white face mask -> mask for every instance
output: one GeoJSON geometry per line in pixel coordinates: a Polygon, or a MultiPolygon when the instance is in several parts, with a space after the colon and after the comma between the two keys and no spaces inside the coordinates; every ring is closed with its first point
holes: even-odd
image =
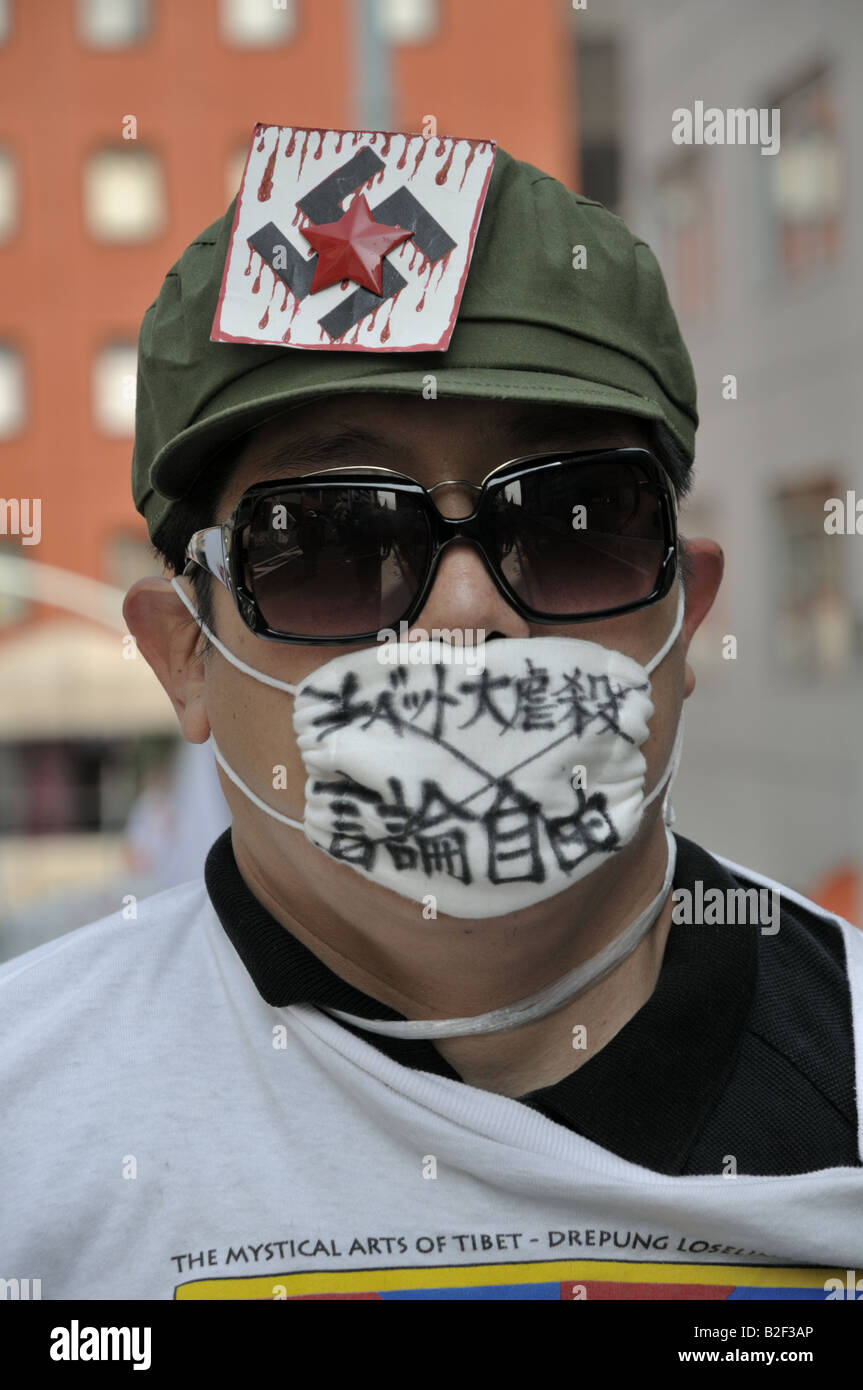
{"type": "MultiPolygon", "coordinates": [[[[667,784],[665,812],[682,747],[682,713],[671,756],[659,782],[644,796],[646,762],[641,751],[654,708],[650,698],[650,675],[671,648],[681,628],[685,601],[680,589],[676,621],[666,641],[646,667],[612,649],[570,637],[496,639],[484,645],[482,669],[459,665],[441,641],[403,642],[395,650],[366,647],[328,661],[295,686],[275,679],[243,663],[203,625],[177,579],[173,587],[224,658],[253,679],[294,696],[294,731],[308,773],[303,823],[285,816],[256,795],[226,762],[212,737],[214,755],[230,780],[263,812],[300,831],[328,855],[417,904],[419,923],[442,914],[463,919],[497,918],[556,896],[600,866],[632,840],[647,808],[667,784]]],[[[564,982],[483,1019],[385,1024],[332,1012],[373,1031],[401,1036],[446,1036],[518,1026],[567,1002],[547,1002],[564,982]]],[[[662,893],[610,948],[566,980],[593,983],[633,950],[654,921],[671,884],[675,840],[668,834],[669,861],[662,893]]]]}

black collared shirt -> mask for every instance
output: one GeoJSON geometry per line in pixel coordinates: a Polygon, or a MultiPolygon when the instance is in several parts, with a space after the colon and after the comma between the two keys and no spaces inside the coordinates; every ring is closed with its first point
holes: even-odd
{"type": "MultiPolygon", "coordinates": [[[[842,1165],[858,1166],[853,1028],[843,940],[839,927],[826,917],[782,898],[778,933],[765,935],[759,925],[671,924],[658,983],[651,997],[604,1047],[561,1081],[517,1097],[524,1104],[631,1162],[668,1175],[722,1173],[783,1175],[842,1165]]],[[[206,862],[206,885],[219,919],[263,998],[276,1008],[301,1003],[334,1008],[372,1019],[401,1020],[403,1016],[342,980],[268,913],[248,889],[236,865],[229,829],[214,844],[206,862]]],[[[677,860],[673,887],[704,894],[756,886],[731,874],[699,846],[677,834],[677,860]]],[[[462,1081],[431,1041],[389,1038],[342,1024],[400,1064],[462,1081]]]]}

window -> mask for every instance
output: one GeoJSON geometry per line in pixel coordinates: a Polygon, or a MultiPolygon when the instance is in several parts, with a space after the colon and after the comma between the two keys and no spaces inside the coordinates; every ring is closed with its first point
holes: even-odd
{"type": "Polygon", "coordinates": [[[7,344],[0,344],[0,439],[12,438],[22,431],[26,417],[26,394],[23,362],[16,348],[7,344]]]}
{"type": "Polygon", "coordinates": [[[578,68],[577,88],[579,129],[581,140],[581,192],[614,210],[618,203],[620,195],[621,138],[622,113],[620,71],[620,45],[614,37],[588,39],[579,30],[576,57],[578,68]]]}
{"type": "Polygon", "coordinates": [[[14,160],[10,149],[0,146],[0,243],[11,239],[17,229],[19,216],[17,175],[14,160]]]}
{"type": "Polygon", "coordinates": [[[780,667],[805,678],[837,674],[846,670],[854,660],[857,637],[855,616],[849,601],[844,580],[845,553],[842,536],[829,534],[825,529],[825,503],[831,498],[845,498],[845,489],[835,476],[826,475],[777,491],[774,496],[774,517],[776,536],[774,651],[780,667]]]}
{"type": "Polygon", "coordinates": [[[670,297],[679,312],[692,318],[710,311],[716,303],[714,219],[711,189],[708,184],[704,159],[698,152],[677,159],[660,179],[658,198],[663,250],[662,265],[668,277],[670,297]]]}
{"type": "Polygon", "coordinates": [[[60,738],[38,737],[25,743],[8,741],[0,745],[0,835],[32,835],[80,833],[86,831],[121,832],[137,795],[142,789],[150,769],[164,762],[171,745],[163,738],[60,738]]]}
{"type": "Polygon", "coordinates": [[[296,30],[296,0],[220,0],[219,7],[221,33],[226,42],[238,47],[257,48],[279,45],[292,38],[296,30]]]}
{"type": "Polygon", "coordinates": [[[149,0],[78,0],[78,29],[84,43],[95,48],[110,49],[121,48],[138,43],[145,37],[149,29],[149,0]]]}
{"type": "Polygon", "coordinates": [[[836,257],[841,238],[842,174],[835,101],[829,74],[822,70],[770,104],[780,110],[780,149],[769,161],[769,193],[771,202],[773,255],[787,276],[796,277],[836,257]]]}
{"type": "Polygon", "coordinates": [[[164,184],[161,163],[150,151],[132,148],[112,148],[98,151],[88,158],[84,171],[84,202],[86,226],[95,239],[107,242],[136,242],[151,239],[163,230],[166,217],[164,184]]]}
{"type": "Polygon", "coordinates": [[[97,429],[110,436],[131,437],[134,431],[136,371],[137,359],[136,347],[129,343],[114,343],[104,347],[95,358],[92,371],[93,416],[97,429]]]}
{"type": "Polygon", "coordinates": [[[392,44],[407,44],[424,42],[430,39],[437,27],[437,0],[377,0],[378,19],[383,37],[392,44]]]}

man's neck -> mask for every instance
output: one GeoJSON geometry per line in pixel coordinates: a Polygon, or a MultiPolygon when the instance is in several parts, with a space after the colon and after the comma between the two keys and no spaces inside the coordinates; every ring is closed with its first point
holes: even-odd
{"type": "MultiPolygon", "coordinates": [[[[276,874],[260,851],[260,840],[246,841],[235,825],[232,839],[238,868],[249,889],[270,914],[345,981],[410,1019],[445,1019],[482,1014],[538,992],[593,957],[621,934],[647,906],[660,888],[667,863],[666,833],[658,813],[647,822],[631,844],[565,893],[504,919],[419,919],[412,905],[334,863],[332,873],[321,874],[317,849],[298,838],[295,863],[279,854],[276,874]],[[301,862],[314,855],[314,866],[301,862]]],[[[670,892],[652,928],[629,957],[577,999],[541,1020],[511,1031],[437,1040],[436,1048],[467,1084],[514,1097],[558,1081],[598,1052],[648,1000],[657,983],[671,920],[672,902],[670,892]]]]}
{"type": "Polygon", "coordinates": [[[496,1034],[438,1040],[434,1045],[467,1084],[514,1098],[558,1082],[584,1064],[613,1038],[650,998],[658,981],[672,916],[671,890],[655,923],[637,948],[614,971],[565,1007],[522,1028],[496,1034]]]}

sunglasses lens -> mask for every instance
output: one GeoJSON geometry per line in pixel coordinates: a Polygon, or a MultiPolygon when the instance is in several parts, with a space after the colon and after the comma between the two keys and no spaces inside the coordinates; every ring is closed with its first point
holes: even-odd
{"type": "Polygon", "coordinates": [[[300,637],[353,637],[391,627],[405,613],[422,584],[430,548],[430,532],[417,495],[390,488],[320,487],[293,489],[280,489],[257,500],[245,538],[246,584],[253,592],[264,620],[273,631],[300,637]]]}
{"type": "Polygon", "coordinates": [[[546,616],[579,616],[624,606],[649,597],[657,585],[669,541],[664,526],[660,484],[647,468],[635,462],[605,460],[595,463],[562,463],[520,476],[508,483],[503,478],[489,499],[488,542],[511,589],[527,606],[546,616]]]}

